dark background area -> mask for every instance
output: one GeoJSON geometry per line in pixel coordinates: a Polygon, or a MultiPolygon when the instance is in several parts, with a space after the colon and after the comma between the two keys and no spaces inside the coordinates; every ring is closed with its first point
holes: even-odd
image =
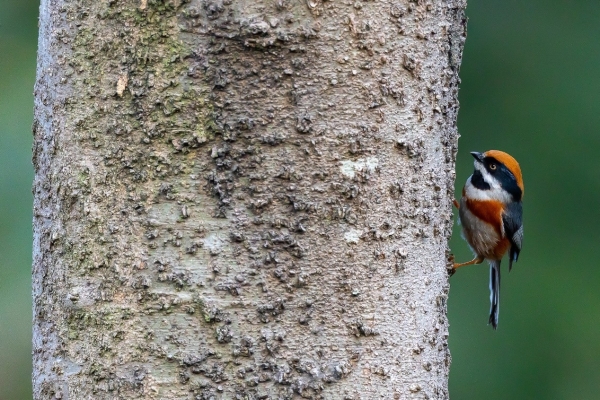
{"type": "MultiPolygon", "coordinates": [[[[521,258],[510,274],[503,270],[500,322],[496,332],[486,325],[489,308],[488,265],[465,267],[452,277],[449,303],[451,366],[450,393],[454,399],[599,399],[600,387],[600,270],[597,265],[600,254],[600,157],[600,2],[596,0],[572,2],[541,0],[490,0],[470,3],[466,12],[469,17],[468,34],[461,72],[459,128],[461,135],[457,165],[457,191],[473,170],[470,151],[505,150],[521,163],[526,187],[524,199],[525,240],[521,258]]],[[[34,0],[0,0],[0,399],[30,399],[31,345],[31,193],[32,167],[30,162],[32,113],[36,55],[38,2],[34,0]]],[[[469,261],[472,256],[457,227],[451,245],[457,261],[469,261]]]]}

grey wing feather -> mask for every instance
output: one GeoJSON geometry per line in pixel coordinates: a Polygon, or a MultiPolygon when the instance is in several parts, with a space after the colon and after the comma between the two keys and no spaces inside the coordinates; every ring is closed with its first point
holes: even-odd
{"type": "Polygon", "coordinates": [[[523,235],[522,214],[522,202],[515,202],[508,205],[503,214],[503,222],[505,235],[511,242],[509,265],[509,272],[512,268],[512,263],[518,259],[522,246],[523,235]]]}
{"type": "Polygon", "coordinates": [[[517,231],[513,234],[511,242],[515,244],[519,249],[520,250],[522,246],[523,234],[523,226],[521,225],[517,231]]]}

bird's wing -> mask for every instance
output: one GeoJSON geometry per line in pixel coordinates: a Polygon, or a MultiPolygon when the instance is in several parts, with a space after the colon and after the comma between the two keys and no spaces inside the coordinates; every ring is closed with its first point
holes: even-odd
{"type": "Polygon", "coordinates": [[[505,235],[509,240],[511,244],[509,266],[509,272],[512,268],[512,263],[518,259],[522,246],[523,235],[522,214],[522,202],[513,202],[506,207],[502,216],[503,226],[505,235]]]}

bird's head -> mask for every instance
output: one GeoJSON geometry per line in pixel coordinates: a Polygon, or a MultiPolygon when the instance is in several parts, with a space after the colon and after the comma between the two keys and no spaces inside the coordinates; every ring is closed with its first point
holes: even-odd
{"type": "Polygon", "coordinates": [[[471,178],[471,183],[478,189],[485,191],[489,191],[490,198],[495,198],[506,202],[511,201],[521,201],[524,192],[524,188],[521,170],[517,161],[511,156],[504,152],[496,150],[490,150],[484,153],[474,152],[471,153],[475,159],[474,165],[475,170],[471,178]]]}

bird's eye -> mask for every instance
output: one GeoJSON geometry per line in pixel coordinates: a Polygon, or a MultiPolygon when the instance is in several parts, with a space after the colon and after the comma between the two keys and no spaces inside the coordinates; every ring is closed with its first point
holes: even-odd
{"type": "Polygon", "coordinates": [[[492,170],[496,170],[497,167],[495,163],[494,165],[493,163],[489,165],[489,168],[492,170]]]}

